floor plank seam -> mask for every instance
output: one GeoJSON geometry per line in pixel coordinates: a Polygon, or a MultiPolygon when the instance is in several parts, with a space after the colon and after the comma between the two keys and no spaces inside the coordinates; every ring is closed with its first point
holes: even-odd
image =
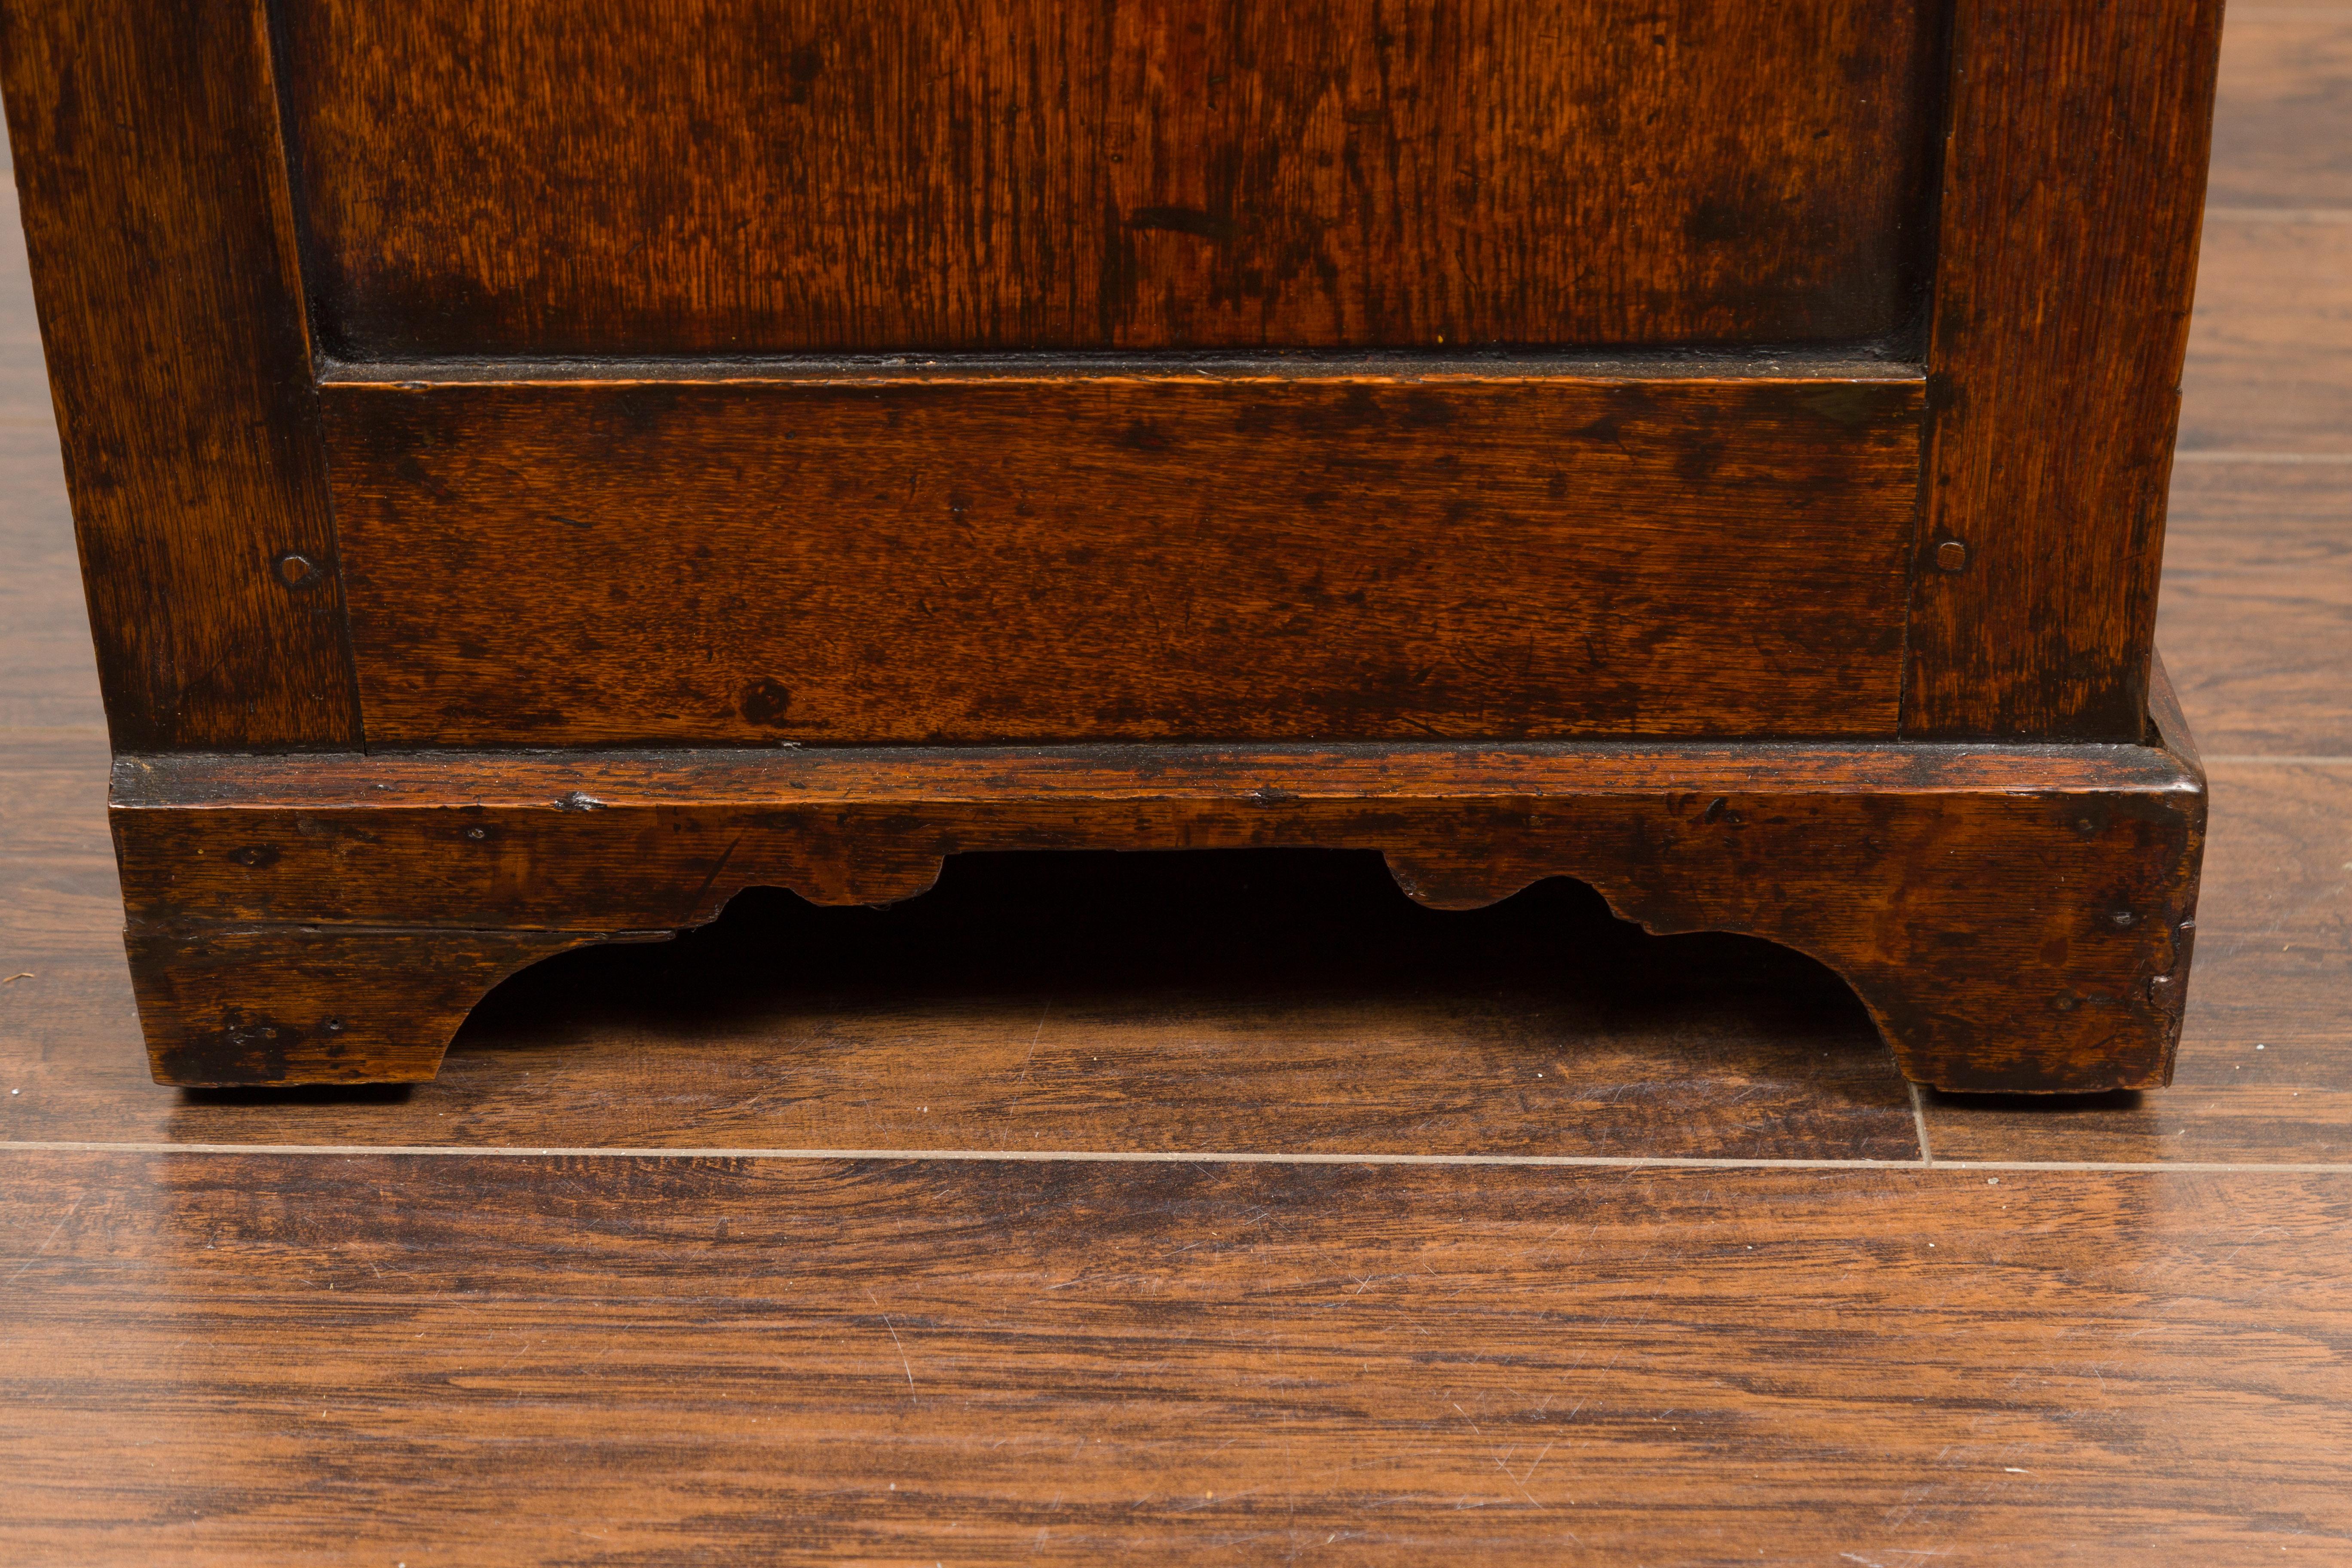
{"type": "Polygon", "coordinates": [[[2318,754],[2207,754],[2201,760],[2208,764],[2284,766],[2288,765],[2338,766],[2352,764],[2352,756],[2318,754]]]}
{"type": "Polygon", "coordinates": [[[1430,1166],[1630,1169],[1935,1171],[2246,1173],[2352,1175],[2352,1163],[2147,1162],[2084,1162],[2012,1160],[1942,1160],[1607,1155],[1435,1154],[1371,1152],[985,1150],[892,1148],[666,1147],[612,1145],[313,1144],[23,1140],[0,1142],[0,1152],[185,1154],[289,1157],[545,1158],[809,1162],[867,1161],[969,1163],[1058,1163],[1430,1166]]]}
{"type": "Polygon", "coordinates": [[[2305,465],[2352,465],[2352,453],[2326,452],[2315,453],[2278,451],[2221,449],[2179,450],[2175,455],[2175,463],[2234,463],[2305,465]]]}
{"type": "Polygon", "coordinates": [[[2248,223],[2326,224],[2352,223],[2352,208],[2324,207],[2268,208],[2258,206],[2209,206],[2203,212],[2207,222],[2248,223]]]}

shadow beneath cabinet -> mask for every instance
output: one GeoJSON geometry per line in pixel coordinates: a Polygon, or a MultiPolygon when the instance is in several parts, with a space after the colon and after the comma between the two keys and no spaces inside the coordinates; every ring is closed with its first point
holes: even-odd
{"type": "Polygon", "coordinates": [[[2076,1094],[1951,1093],[1931,1089],[1922,1090],[1930,1106],[1961,1115],[1976,1114],[2016,1116],[2021,1113],[2047,1119],[2101,1112],[2137,1111],[2146,1105],[2145,1093],[2135,1089],[2076,1094]]]}
{"type": "Polygon", "coordinates": [[[258,1107],[367,1105],[402,1105],[411,1099],[416,1086],[409,1084],[329,1084],[257,1087],[182,1088],[177,1091],[183,1106],[258,1107]]]}
{"type": "Polygon", "coordinates": [[[1617,921],[1583,884],[1554,879],[1484,910],[1434,911],[1408,900],[1371,852],[1268,850],[1145,853],[1045,852],[952,857],[934,890],[889,909],[821,909],[772,889],[746,892],[715,923],[665,943],[575,951],[514,976],[478,1007],[450,1052],[444,1086],[530,1079],[541,1095],[597,1077],[664,1141],[799,1148],[1258,1149],[1649,1156],[1917,1158],[1908,1090],[1844,982],[1809,958],[1754,939],[1716,934],[1658,939],[1617,921]]]}

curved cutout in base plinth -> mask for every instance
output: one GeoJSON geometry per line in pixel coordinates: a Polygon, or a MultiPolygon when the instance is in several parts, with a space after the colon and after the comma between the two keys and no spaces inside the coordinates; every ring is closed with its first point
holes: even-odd
{"type": "Polygon", "coordinates": [[[448,1043],[472,1007],[501,980],[539,960],[583,944],[631,939],[633,933],[423,930],[207,924],[133,925],[124,939],[155,1081],[186,1088],[426,1081],[436,1076],[448,1043]]]}
{"type": "Polygon", "coordinates": [[[1313,847],[1379,851],[1411,897],[1439,908],[1490,904],[1549,876],[1586,881],[1623,918],[1658,933],[1717,930],[1760,937],[1812,956],[1853,985],[1912,1079],[1955,1090],[2074,1092],[2164,1084],[2179,1032],[2203,834],[2204,781],[2171,718],[2163,746],[1632,745],[1037,748],[743,752],[130,758],[118,765],[113,813],[141,1007],[158,1078],[203,1084],[397,1081],[429,1078],[466,1011],[508,973],[571,946],[659,936],[709,921],[743,887],[775,886],[827,904],[888,903],[928,888],[945,856],[982,850],[1313,847]]]}

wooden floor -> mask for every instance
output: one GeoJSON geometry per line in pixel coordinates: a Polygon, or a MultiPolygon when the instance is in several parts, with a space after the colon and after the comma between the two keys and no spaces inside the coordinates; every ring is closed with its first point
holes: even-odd
{"type": "Polygon", "coordinates": [[[0,261],[0,1563],[188,1563],[1385,1562],[1389,1563],[2352,1563],[2352,5],[2233,8],[2160,638],[2212,769],[2213,831],[2180,1078],[2168,1092],[2052,1104],[1913,1098],[1843,985],[1794,954],[1736,938],[1644,938],[1566,884],[1469,916],[1408,907],[1375,862],[1335,854],[958,860],[939,893],[883,914],[746,897],[719,926],[669,946],[574,954],[511,981],[469,1024],[439,1082],[407,1093],[178,1094],[148,1083],[119,944],[121,911],[101,815],[106,749],[16,222],[0,261]]]}

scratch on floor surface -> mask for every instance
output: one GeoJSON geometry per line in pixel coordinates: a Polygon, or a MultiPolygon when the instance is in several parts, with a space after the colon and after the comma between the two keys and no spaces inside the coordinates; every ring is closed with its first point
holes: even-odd
{"type": "MultiPolygon", "coordinates": [[[[887,1312],[880,1312],[880,1317],[885,1328],[888,1331],[900,1356],[904,1372],[910,1388],[915,1387],[915,1381],[912,1375],[910,1363],[905,1352],[902,1341],[887,1312]]],[[[867,1293],[871,1301],[879,1309],[878,1298],[869,1289],[867,1293]]]]}

